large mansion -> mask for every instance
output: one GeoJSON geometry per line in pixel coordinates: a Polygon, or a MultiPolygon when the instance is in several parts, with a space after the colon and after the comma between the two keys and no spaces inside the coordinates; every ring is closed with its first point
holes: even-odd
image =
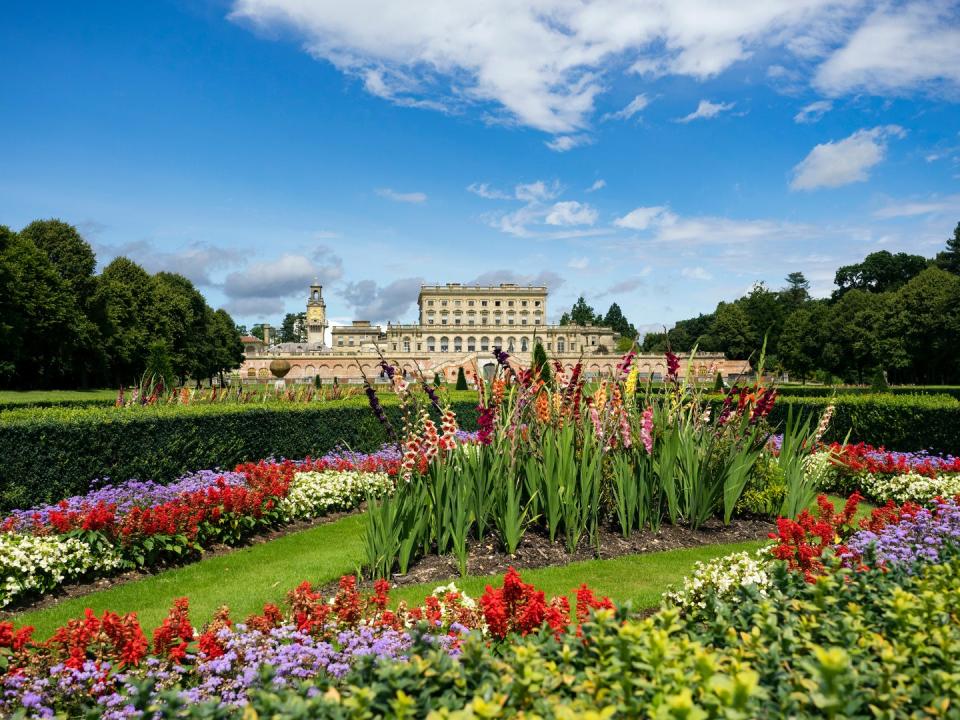
{"type": "MultiPolygon", "coordinates": [[[[245,336],[245,360],[239,374],[243,380],[265,380],[270,378],[269,364],[275,359],[285,359],[292,365],[286,380],[309,382],[317,375],[324,381],[357,382],[365,374],[371,379],[379,376],[379,352],[414,377],[419,371],[431,379],[436,372],[449,381],[454,381],[461,366],[471,382],[475,372],[492,372],[494,361],[491,350],[496,347],[504,348],[519,365],[529,365],[535,345],[541,343],[550,358],[571,367],[582,359],[588,377],[613,372],[620,357],[615,349],[619,337],[611,328],[592,325],[547,325],[547,287],[505,283],[495,286],[478,286],[451,283],[422,286],[418,297],[419,323],[376,325],[366,320],[354,320],[351,325],[330,327],[332,341],[328,347],[324,339],[328,326],[321,285],[310,286],[306,309],[307,343],[273,343],[271,327],[265,325],[264,340],[245,336]]],[[[695,371],[711,377],[719,370],[725,375],[735,375],[745,371],[746,362],[725,360],[721,354],[699,354],[695,371]]],[[[639,357],[641,373],[661,377],[666,371],[663,356],[639,357]]]]}

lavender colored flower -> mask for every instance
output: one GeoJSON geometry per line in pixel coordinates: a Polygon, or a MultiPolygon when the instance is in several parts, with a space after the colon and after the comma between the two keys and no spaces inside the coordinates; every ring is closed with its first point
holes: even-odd
{"type": "Polygon", "coordinates": [[[853,535],[847,544],[852,554],[871,557],[879,564],[902,566],[909,571],[919,563],[938,562],[945,547],[960,544],[960,506],[955,499],[938,505],[932,509],[924,508],[897,523],[888,525],[877,532],[863,530],[853,535]]]}

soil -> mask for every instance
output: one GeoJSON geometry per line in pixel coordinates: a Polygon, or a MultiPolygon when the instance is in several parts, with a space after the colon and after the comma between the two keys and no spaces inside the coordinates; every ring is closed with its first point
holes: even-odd
{"type": "Polygon", "coordinates": [[[66,584],[38,598],[23,598],[0,611],[0,620],[10,619],[17,613],[39,610],[52,607],[68,599],[79,597],[116,586],[138,581],[174,568],[192,564],[200,559],[207,559],[229,554],[243,549],[266,543],[284,536],[336,521],[350,515],[365,511],[365,504],[355,510],[330,513],[321,517],[308,520],[294,522],[250,537],[242,544],[233,546],[223,545],[216,545],[206,548],[200,558],[192,557],[181,563],[169,563],[149,569],[133,570],[87,582],[66,584]]]}
{"type": "MultiPolygon", "coordinates": [[[[468,575],[502,575],[511,566],[518,570],[560,566],[575,562],[594,559],[608,559],[628,555],[762,539],[776,529],[774,524],[764,519],[742,518],[733,520],[727,527],[717,520],[712,520],[698,530],[664,524],[657,533],[645,529],[625,538],[620,533],[603,527],[599,534],[599,550],[584,537],[573,554],[567,552],[562,537],[551,543],[548,537],[533,530],[526,532],[514,555],[507,554],[494,539],[469,543],[468,575]]],[[[439,556],[432,555],[420,559],[404,575],[394,574],[391,581],[396,586],[445,581],[459,577],[459,567],[455,555],[439,556]]],[[[337,589],[336,582],[322,588],[332,595],[337,589]]]]}

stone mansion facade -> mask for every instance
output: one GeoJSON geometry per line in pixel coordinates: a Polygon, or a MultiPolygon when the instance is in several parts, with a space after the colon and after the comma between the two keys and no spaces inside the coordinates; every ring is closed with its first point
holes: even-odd
{"type": "MultiPolygon", "coordinates": [[[[354,320],[349,326],[332,326],[330,346],[324,340],[328,326],[321,285],[310,286],[306,309],[307,343],[272,343],[272,329],[265,325],[264,342],[254,337],[244,337],[245,359],[239,373],[243,381],[263,381],[272,378],[268,367],[273,359],[286,359],[291,366],[287,381],[312,382],[317,375],[324,382],[361,382],[363,373],[372,380],[380,375],[378,350],[390,361],[414,377],[420,371],[430,380],[435,373],[452,383],[462,366],[470,383],[476,372],[492,373],[494,364],[492,348],[503,347],[520,366],[529,366],[536,343],[542,344],[548,356],[570,368],[581,360],[588,377],[614,372],[620,357],[615,348],[619,337],[611,328],[592,325],[551,325],[547,323],[547,287],[502,283],[496,286],[448,284],[422,286],[418,295],[419,317],[417,323],[376,325],[366,320],[354,320]]],[[[747,362],[725,360],[721,354],[698,354],[696,372],[712,378],[718,370],[726,376],[746,371],[747,362]]],[[[662,355],[638,358],[642,375],[662,376],[667,370],[662,355]]]]}

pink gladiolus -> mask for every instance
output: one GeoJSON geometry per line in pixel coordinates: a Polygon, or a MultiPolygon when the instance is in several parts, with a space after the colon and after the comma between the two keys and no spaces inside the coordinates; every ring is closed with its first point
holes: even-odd
{"type": "Polygon", "coordinates": [[[652,455],[653,447],[653,411],[652,407],[648,407],[643,412],[640,432],[641,440],[648,454],[652,455]]]}

